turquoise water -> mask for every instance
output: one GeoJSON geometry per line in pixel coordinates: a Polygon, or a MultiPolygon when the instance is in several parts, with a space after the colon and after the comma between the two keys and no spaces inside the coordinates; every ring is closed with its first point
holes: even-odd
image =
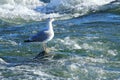
{"type": "Polygon", "coordinates": [[[41,44],[35,43],[24,43],[23,41],[44,27],[47,24],[44,22],[34,22],[18,25],[14,25],[5,23],[1,24],[0,30],[0,34],[1,38],[0,39],[0,67],[0,78],[3,80],[22,80],[20,79],[39,80],[43,79],[52,80],[64,80],[68,79],[73,80],[119,80],[120,78],[120,43],[120,32],[119,34],[120,28],[120,16],[118,15],[107,13],[101,13],[97,14],[94,14],[82,17],[70,19],[68,20],[61,20],[56,21],[53,23],[54,27],[55,35],[54,39],[48,43],[48,47],[51,49],[49,53],[54,54],[54,57],[49,59],[50,60],[43,61],[37,60],[39,61],[32,61],[31,59],[39,53],[42,49],[41,44]]]}
{"type": "Polygon", "coordinates": [[[117,0],[116,1],[112,0],[92,0],[94,1],[86,0],[60,0],[58,4],[58,0],[51,0],[46,3],[42,2],[48,0],[36,0],[32,1],[24,0],[13,0],[15,1],[7,0],[2,0],[0,3],[0,80],[120,80],[120,23],[120,2],[117,0]],[[24,43],[24,40],[28,39],[29,37],[33,35],[46,26],[46,19],[50,17],[54,17],[56,19],[53,23],[54,30],[55,34],[54,38],[49,42],[48,41],[47,46],[50,52],[49,53],[52,57],[51,56],[44,59],[33,60],[34,57],[42,51],[42,43],[24,43]]]}

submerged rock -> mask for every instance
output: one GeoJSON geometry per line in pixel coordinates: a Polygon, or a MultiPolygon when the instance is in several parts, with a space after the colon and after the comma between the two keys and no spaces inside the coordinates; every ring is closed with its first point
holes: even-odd
{"type": "Polygon", "coordinates": [[[39,60],[44,59],[48,59],[54,56],[53,55],[53,54],[50,53],[49,50],[45,50],[47,51],[42,51],[32,59],[38,60],[41,59],[39,60]]]}

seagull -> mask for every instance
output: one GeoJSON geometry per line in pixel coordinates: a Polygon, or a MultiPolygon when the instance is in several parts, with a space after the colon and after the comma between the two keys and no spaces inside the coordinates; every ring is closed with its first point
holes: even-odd
{"type": "Polygon", "coordinates": [[[54,36],[54,32],[53,28],[52,23],[54,20],[54,18],[48,18],[47,23],[47,27],[44,29],[40,31],[36,34],[31,37],[27,40],[23,41],[26,42],[41,42],[43,44],[43,48],[45,52],[46,50],[46,45],[45,45],[48,41],[52,40],[54,36]]]}

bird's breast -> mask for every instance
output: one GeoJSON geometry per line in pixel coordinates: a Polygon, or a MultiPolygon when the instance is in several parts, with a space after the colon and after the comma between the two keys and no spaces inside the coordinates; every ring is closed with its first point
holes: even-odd
{"type": "Polygon", "coordinates": [[[54,31],[46,31],[47,38],[46,39],[44,42],[47,42],[51,40],[54,36],[54,31]]]}

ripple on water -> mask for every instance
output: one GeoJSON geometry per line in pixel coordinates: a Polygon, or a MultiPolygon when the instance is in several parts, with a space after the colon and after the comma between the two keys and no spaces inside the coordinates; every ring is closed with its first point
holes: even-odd
{"type": "Polygon", "coordinates": [[[71,37],[66,37],[63,39],[58,39],[54,40],[55,45],[56,43],[55,47],[59,49],[72,49],[70,50],[77,49],[81,49],[81,47],[78,43],[77,40],[71,39],[69,38],[71,37]],[[59,45],[58,46],[58,44],[59,44],[59,45]],[[63,45],[60,45],[61,44],[63,45]]]}
{"type": "MultiPolygon", "coordinates": [[[[78,79],[85,80],[109,80],[116,79],[116,80],[120,78],[120,71],[119,66],[120,68],[119,57],[119,44],[115,44],[115,41],[119,42],[119,31],[119,27],[114,27],[119,25],[120,24],[116,25],[100,23],[78,24],[77,27],[73,21],[71,21],[72,24],[67,25],[67,22],[65,26],[61,20],[61,25],[63,26],[60,30],[57,37],[56,37],[49,43],[49,47],[53,49],[53,53],[55,53],[54,57],[48,61],[39,61],[37,62],[33,61],[29,61],[30,59],[40,51],[40,46],[38,43],[34,44],[34,43],[30,44],[26,44],[22,43],[18,44],[16,40],[22,41],[31,34],[34,33],[39,30],[40,25],[44,26],[43,23],[39,23],[39,27],[38,24],[34,23],[32,25],[28,24],[21,26],[23,28],[18,28],[14,30],[12,29],[17,27],[9,27],[11,29],[6,31],[3,35],[7,35],[7,38],[6,36],[2,36],[0,39],[0,44],[1,51],[0,55],[2,55],[2,57],[0,60],[0,78],[8,80],[13,80],[17,78],[21,80],[24,79],[28,79],[33,80],[40,79],[67,80],[67,79],[74,80],[80,80],[78,79]],[[112,36],[110,36],[113,30],[114,28],[115,30],[114,34],[118,33],[115,38],[112,36]],[[8,34],[12,32],[13,33],[17,33],[17,35],[12,34],[8,34]],[[114,40],[112,43],[112,38],[116,39],[114,40]],[[118,28],[118,30],[115,29],[118,28]],[[105,31],[108,30],[108,32],[105,31]],[[63,36],[60,35],[62,34],[63,36]],[[18,36],[21,35],[23,36],[18,36]]],[[[56,30],[56,27],[60,28],[60,25],[55,24],[58,25],[53,28],[56,30]]],[[[76,22],[78,21],[81,19],[76,19],[75,23],[76,22]]]]}
{"type": "Polygon", "coordinates": [[[0,64],[7,64],[7,62],[5,62],[1,57],[0,59],[0,64]]]}

